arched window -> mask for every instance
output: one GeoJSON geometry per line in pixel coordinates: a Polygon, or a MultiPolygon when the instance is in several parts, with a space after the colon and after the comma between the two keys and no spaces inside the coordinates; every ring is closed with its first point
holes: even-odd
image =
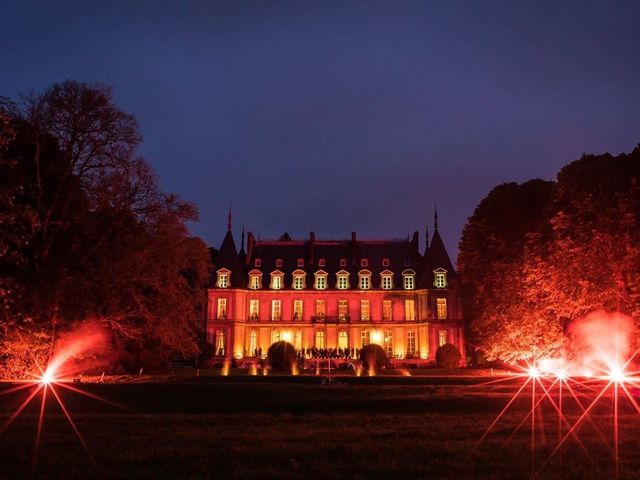
{"type": "Polygon", "coordinates": [[[263,288],[262,287],[262,272],[259,270],[254,269],[249,272],[249,289],[255,290],[263,288]]]}
{"type": "Polygon", "coordinates": [[[318,270],[314,275],[315,278],[314,287],[317,290],[325,290],[327,287],[327,276],[328,276],[327,272],[326,272],[322,270],[318,270]]]}
{"type": "Polygon", "coordinates": [[[219,288],[228,288],[230,285],[230,270],[224,268],[217,271],[217,277],[216,286],[219,288]]]}
{"type": "Polygon", "coordinates": [[[364,290],[369,290],[371,287],[371,272],[368,270],[362,270],[358,273],[359,281],[359,289],[364,290]]]}
{"type": "Polygon", "coordinates": [[[409,269],[402,272],[403,278],[403,288],[406,290],[411,290],[415,289],[415,278],[416,274],[415,271],[409,269]]]}
{"type": "Polygon", "coordinates": [[[302,270],[297,269],[293,273],[293,279],[292,288],[295,290],[301,290],[305,288],[305,281],[306,273],[302,270]]]}
{"type": "Polygon", "coordinates": [[[276,270],[270,273],[271,279],[270,288],[274,290],[279,290],[283,288],[283,281],[284,273],[278,270],[276,270]]]}
{"type": "Polygon", "coordinates": [[[386,290],[390,290],[393,289],[393,277],[394,273],[389,270],[384,270],[384,271],[380,273],[381,280],[380,284],[382,289],[386,290]]]}
{"type": "Polygon", "coordinates": [[[345,290],[349,288],[349,277],[350,273],[345,270],[341,270],[336,273],[336,288],[340,290],[345,290]]]}
{"type": "Polygon", "coordinates": [[[439,268],[435,270],[434,271],[434,287],[439,288],[445,288],[447,285],[447,272],[445,269],[439,268]]]}

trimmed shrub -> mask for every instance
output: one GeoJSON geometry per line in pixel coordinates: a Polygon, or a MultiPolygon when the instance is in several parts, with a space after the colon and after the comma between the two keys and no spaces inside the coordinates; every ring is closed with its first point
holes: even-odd
{"type": "Polygon", "coordinates": [[[381,346],[376,344],[368,344],[361,349],[359,354],[362,366],[366,371],[373,369],[374,371],[378,371],[383,368],[387,363],[387,355],[381,346]]]}
{"type": "Polygon", "coordinates": [[[280,341],[271,345],[267,352],[267,356],[272,369],[276,370],[291,371],[293,365],[297,360],[296,351],[293,345],[284,341],[280,341]]]}
{"type": "Polygon", "coordinates": [[[458,367],[461,359],[461,355],[457,348],[453,345],[448,343],[441,346],[436,352],[436,362],[440,368],[446,368],[450,369],[458,367]]]}

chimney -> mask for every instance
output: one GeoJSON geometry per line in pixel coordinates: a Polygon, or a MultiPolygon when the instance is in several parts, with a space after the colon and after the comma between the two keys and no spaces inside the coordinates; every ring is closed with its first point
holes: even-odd
{"type": "Polygon", "coordinates": [[[414,250],[418,255],[419,253],[419,233],[418,231],[414,231],[412,239],[412,246],[414,250]]]}
{"type": "Polygon", "coordinates": [[[315,241],[315,234],[312,230],[309,235],[309,264],[313,266],[315,259],[315,249],[314,245],[315,241]]]}
{"type": "Polygon", "coordinates": [[[251,260],[253,255],[253,251],[255,240],[254,236],[251,232],[247,232],[247,240],[246,263],[248,266],[251,262],[251,260]]]}
{"type": "Polygon", "coordinates": [[[351,261],[352,265],[356,265],[357,261],[357,254],[356,241],[357,243],[356,236],[356,232],[351,232],[351,251],[352,257],[351,261]]]}

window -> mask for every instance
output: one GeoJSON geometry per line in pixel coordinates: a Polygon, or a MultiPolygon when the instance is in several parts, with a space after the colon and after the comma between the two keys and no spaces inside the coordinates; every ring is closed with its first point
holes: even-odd
{"type": "Polygon", "coordinates": [[[382,266],[384,267],[388,267],[390,264],[390,262],[388,258],[386,258],[382,260],[382,266]]]}
{"type": "Polygon", "coordinates": [[[254,267],[259,268],[261,267],[262,263],[260,258],[256,258],[254,261],[254,267]]]}
{"type": "Polygon", "coordinates": [[[442,320],[446,319],[447,317],[447,307],[446,298],[439,298],[436,300],[437,304],[437,319],[442,320]]]}
{"type": "Polygon", "coordinates": [[[359,273],[359,288],[362,290],[366,290],[370,289],[371,285],[371,274],[368,270],[364,270],[359,273]]]}
{"type": "Polygon", "coordinates": [[[442,269],[438,269],[434,271],[434,286],[437,288],[445,288],[447,285],[446,274],[446,270],[442,269]]]}
{"type": "Polygon", "coordinates": [[[250,300],[249,308],[250,316],[250,320],[255,321],[259,320],[259,300],[255,299],[251,299],[253,300],[250,300]]]}
{"type": "Polygon", "coordinates": [[[281,319],[281,300],[272,300],[271,311],[271,317],[272,321],[280,321],[281,319]]]}
{"type": "Polygon", "coordinates": [[[321,317],[325,317],[326,315],[326,305],[324,300],[316,300],[316,305],[315,312],[316,316],[321,317]]]}
{"type": "Polygon", "coordinates": [[[341,290],[345,290],[349,288],[349,283],[348,279],[349,277],[349,273],[343,270],[342,270],[338,272],[337,273],[337,283],[336,285],[337,289],[341,290]]]}
{"type": "Polygon", "coordinates": [[[297,267],[304,267],[304,259],[300,258],[298,259],[297,260],[297,267]]]}
{"type": "Polygon", "coordinates": [[[300,330],[296,330],[294,340],[294,348],[297,350],[301,350],[302,348],[302,333],[300,330]]]}
{"type": "Polygon", "coordinates": [[[324,258],[320,258],[318,262],[318,266],[321,267],[325,267],[326,263],[324,258]]]}
{"type": "Polygon", "coordinates": [[[415,271],[411,270],[406,270],[402,272],[403,276],[403,288],[406,290],[413,290],[415,287],[415,275],[416,275],[415,271]]]}
{"type": "Polygon", "coordinates": [[[276,267],[281,267],[283,266],[283,262],[282,259],[278,258],[277,260],[276,258],[276,267]]]}
{"type": "Polygon", "coordinates": [[[381,281],[382,289],[387,290],[389,290],[393,288],[393,278],[392,274],[382,273],[381,276],[381,281]]]}
{"type": "Polygon", "coordinates": [[[218,356],[224,356],[225,354],[225,334],[224,330],[216,330],[215,339],[215,346],[216,344],[215,354],[218,356]]]}
{"type": "Polygon", "coordinates": [[[415,321],[416,317],[415,316],[415,301],[413,300],[405,300],[405,320],[408,321],[415,321]]]}
{"type": "Polygon", "coordinates": [[[349,314],[348,305],[348,300],[338,300],[338,314],[339,320],[344,321],[348,318],[349,314]]]}
{"type": "Polygon", "coordinates": [[[361,347],[363,347],[370,344],[371,342],[371,334],[369,330],[363,330],[361,334],[361,347]]]}
{"type": "Polygon", "coordinates": [[[254,269],[249,272],[249,289],[256,290],[262,288],[262,274],[263,273],[258,270],[254,269]]]}
{"type": "Polygon", "coordinates": [[[340,331],[338,335],[338,348],[341,349],[345,349],[349,348],[348,345],[348,335],[346,331],[340,331]]]}
{"type": "Polygon", "coordinates": [[[219,288],[229,288],[230,271],[226,269],[221,269],[221,270],[217,272],[217,279],[216,286],[219,288]]]}
{"type": "Polygon", "coordinates": [[[280,271],[277,270],[271,273],[271,283],[270,288],[274,290],[278,290],[282,289],[283,285],[283,280],[284,274],[280,271]]]}
{"type": "Polygon", "coordinates": [[[315,289],[320,290],[325,290],[327,287],[327,273],[323,271],[320,271],[315,273],[315,289]]]}
{"type": "Polygon", "coordinates": [[[293,313],[293,320],[303,320],[303,300],[294,300],[293,313]]]}
{"type": "Polygon", "coordinates": [[[249,340],[249,345],[248,352],[250,356],[257,356],[257,331],[255,330],[251,330],[249,340]]]}
{"type": "Polygon", "coordinates": [[[416,352],[416,342],[415,331],[408,331],[407,334],[407,347],[406,349],[407,357],[411,358],[411,357],[415,356],[416,352]]]}
{"type": "Polygon", "coordinates": [[[446,330],[439,330],[438,344],[439,346],[440,347],[446,344],[447,342],[447,334],[446,330]]]}
{"type": "Polygon", "coordinates": [[[383,321],[391,321],[392,319],[392,300],[383,300],[383,308],[382,317],[383,321]]]}
{"type": "Polygon", "coordinates": [[[281,339],[281,335],[279,330],[273,330],[271,333],[271,344],[279,342],[281,339]]]}
{"type": "Polygon", "coordinates": [[[227,299],[225,298],[219,298],[217,301],[217,315],[216,319],[223,320],[227,318],[227,299]]]}
{"type": "Polygon", "coordinates": [[[390,329],[385,332],[384,341],[384,349],[386,353],[389,358],[393,358],[393,333],[390,329]]]}
{"type": "Polygon", "coordinates": [[[346,267],[347,263],[347,260],[345,258],[341,258],[339,261],[340,268],[341,267],[346,267]]]}
{"type": "Polygon", "coordinates": [[[362,260],[361,258],[360,266],[363,267],[367,267],[368,265],[368,259],[363,258],[362,260]]]}
{"type": "Polygon", "coordinates": [[[292,286],[294,290],[301,290],[305,288],[305,279],[306,273],[302,270],[295,270],[293,273],[293,284],[292,286]]]}
{"type": "Polygon", "coordinates": [[[315,335],[315,347],[321,349],[325,348],[325,332],[323,331],[317,331],[315,335]]]}
{"type": "Polygon", "coordinates": [[[360,311],[360,316],[362,321],[368,321],[371,319],[370,316],[370,301],[368,300],[361,300],[360,311]]]}

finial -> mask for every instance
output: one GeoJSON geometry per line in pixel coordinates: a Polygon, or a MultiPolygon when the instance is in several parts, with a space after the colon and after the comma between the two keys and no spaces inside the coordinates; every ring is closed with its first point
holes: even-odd
{"type": "Polygon", "coordinates": [[[244,223],[242,227],[241,240],[241,250],[245,249],[244,248],[245,238],[245,227],[244,223]]]}
{"type": "Polygon", "coordinates": [[[434,228],[437,232],[438,228],[438,218],[437,207],[437,203],[434,203],[434,228]]]}
{"type": "Polygon", "coordinates": [[[231,205],[230,203],[228,214],[228,226],[227,226],[229,231],[233,230],[232,229],[232,214],[231,205]]]}
{"type": "Polygon", "coordinates": [[[428,223],[426,223],[425,226],[425,236],[426,246],[426,250],[428,250],[429,246],[429,236],[428,223]]]}

